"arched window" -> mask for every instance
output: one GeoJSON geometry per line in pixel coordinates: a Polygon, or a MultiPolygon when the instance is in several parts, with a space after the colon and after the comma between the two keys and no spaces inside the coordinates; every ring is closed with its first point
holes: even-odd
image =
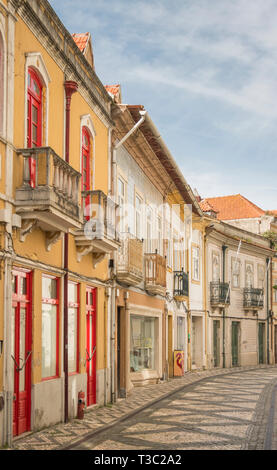
{"type": "MultiPolygon", "coordinates": [[[[27,147],[29,148],[38,147],[42,146],[42,86],[39,79],[37,75],[33,69],[29,68],[28,72],[27,111],[27,147]]],[[[29,158],[30,186],[34,188],[35,187],[36,173],[36,162],[35,158],[29,158]]]]}
{"type": "Polygon", "coordinates": [[[29,68],[28,73],[28,92],[27,115],[27,144],[28,148],[36,147],[40,147],[42,144],[42,86],[39,79],[37,75],[33,69],[29,68]]]}
{"type": "MultiPolygon", "coordinates": [[[[91,155],[91,140],[89,131],[86,127],[82,127],[82,191],[91,191],[91,161],[90,163],[91,155]]],[[[89,195],[84,199],[83,199],[85,207],[90,204],[90,197],[89,195]]],[[[86,218],[89,219],[89,217],[87,214],[86,218]]]]}

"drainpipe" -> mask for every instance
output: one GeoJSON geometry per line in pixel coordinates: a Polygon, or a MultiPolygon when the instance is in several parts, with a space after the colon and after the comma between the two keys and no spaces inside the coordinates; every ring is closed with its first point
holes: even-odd
{"type": "MultiPolygon", "coordinates": [[[[225,353],[225,309],[224,307],[222,311],[223,313],[223,368],[227,367],[226,366],[225,353]]],[[[222,281],[224,284],[225,280],[225,256],[227,247],[226,245],[222,245],[222,257],[223,255],[222,264],[222,281]]]]}
{"type": "MultiPolygon", "coordinates": [[[[116,308],[115,294],[116,288],[116,284],[115,277],[113,274],[112,292],[112,296],[111,303],[112,307],[111,318],[111,377],[111,400],[113,404],[116,398],[115,397],[115,340],[116,308]]],[[[145,120],[147,111],[140,111],[141,118],[133,127],[119,142],[114,145],[112,159],[112,193],[115,198],[116,192],[116,178],[117,174],[116,169],[117,162],[116,153],[117,151],[123,144],[142,124],[145,120]]],[[[115,269],[115,265],[113,263],[113,269],[115,269]]]]}
{"type": "MultiPolygon", "coordinates": [[[[65,270],[64,279],[64,382],[65,380],[64,391],[65,395],[64,400],[64,422],[67,423],[68,421],[68,233],[64,233],[64,272],[65,270]]],[[[70,138],[70,114],[71,98],[73,93],[77,92],[78,86],[76,82],[70,81],[66,81],[64,85],[66,97],[66,115],[65,138],[65,159],[68,164],[69,162],[70,138]]]]}

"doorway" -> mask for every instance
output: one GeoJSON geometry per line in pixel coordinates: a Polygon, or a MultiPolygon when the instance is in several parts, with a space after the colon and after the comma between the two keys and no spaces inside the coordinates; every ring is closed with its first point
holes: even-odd
{"type": "Polygon", "coordinates": [[[220,327],[220,321],[218,320],[213,320],[213,353],[214,367],[219,367],[220,365],[220,337],[219,333],[220,327]]]}
{"type": "Polygon", "coordinates": [[[96,404],[96,297],[97,289],[95,288],[87,287],[86,292],[86,330],[87,334],[86,351],[87,358],[86,361],[87,383],[87,406],[91,405],[96,404]]]}
{"type": "Polygon", "coordinates": [[[239,322],[232,322],[232,366],[234,366],[234,367],[239,365],[239,326],[240,326],[239,322]]]}
{"type": "Polygon", "coordinates": [[[265,351],[264,345],[265,347],[265,324],[263,323],[259,323],[258,330],[258,363],[260,364],[264,364],[265,360],[265,355],[264,351],[265,351]]]}
{"type": "Polygon", "coordinates": [[[12,317],[11,321],[12,325],[12,337],[11,354],[14,365],[13,368],[13,436],[17,436],[30,430],[31,396],[31,365],[32,343],[32,324],[31,301],[31,273],[26,271],[16,271],[15,269],[12,273],[12,317]]]}

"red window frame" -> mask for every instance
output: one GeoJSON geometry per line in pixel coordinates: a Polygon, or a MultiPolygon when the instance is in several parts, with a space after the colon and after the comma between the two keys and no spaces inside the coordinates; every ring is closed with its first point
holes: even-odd
{"type": "MultiPolygon", "coordinates": [[[[91,169],[90,161],[91,155],[91,139],[89,130],[84,126],[82,129],[82,191],[89,191],[91,188],[91,173],[90,175],[91,169]]],[[[83,202],[85,206],[89,206],[90,202],[90,196],[87,196],[83,202]]],[[[90,216],[86,214],[86,219],[89,220],[90,216]]]]}
{"type": "Polygon", "coordinates": [[[71,371],[68,375],[73,375],[78,374],[80,370],[79,361],[80,341],[79,342],[80,324],[80,287],[79,283],[73,281],[69,281],[68,284],[69,285],[71,284],[77,286],[77,302],[68,301],[68,308],[72,308],[76,309],[77,321],[76,343],[76,369],[75,371],[71,371]]]}
{"type": "MultiPolygon", "coordinates": [[[[29,68],[28,71],[27,111],[27,147],[30,148],[37,147],[41,147],[42,143],[42,85],[38,76],[33,69],[29,68]],[[34,129],[36,129],[36,135],[35,137],[34,129]],[[36,111],[34,114],[34,109],[36,111]]],[[[29,158],[30,186],[34,188],[36,183],[36,160],[33,158],[29,158]]]]}
{"type": "Polygon", "coordinates": [[[60,352],[59,343],[59,339],[60,329],[59,322],[60,318],[59,311],[59,278],[50,275],[44,274],[43,273],[42,278],[49,278],[56,281],[56,298],[46,298],[42,297],[42,303],[54,305],[56,306],[56,373],[54,376],[44,377],[40,380],[45,381],[60,377],[59,376],[59,350],[60,352]]]}

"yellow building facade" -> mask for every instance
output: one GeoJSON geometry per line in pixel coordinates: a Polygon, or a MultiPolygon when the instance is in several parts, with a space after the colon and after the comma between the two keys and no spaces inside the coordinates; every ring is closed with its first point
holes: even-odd
{"type": "Polygon", "coordinates": [[[26,2],[0,1],[0,232],[1,268],[0,285],[1,304],[0,311],[0,441],[10,443],[14,437],[24,432],[41,428],[76,416],[80,391],[84,393],[86,406],[110,402],[110,367],[108,334],[111,303],[109,292],[110,279],[109,258],[118,246],[115,224],[116,207],[108,195],[111,188],[110,169],[110,139],[113,123],[111,116],[111,99],[95,73],[90,38],[85,55],[57,17],[47,1],[31,1],[26,2]]]}

